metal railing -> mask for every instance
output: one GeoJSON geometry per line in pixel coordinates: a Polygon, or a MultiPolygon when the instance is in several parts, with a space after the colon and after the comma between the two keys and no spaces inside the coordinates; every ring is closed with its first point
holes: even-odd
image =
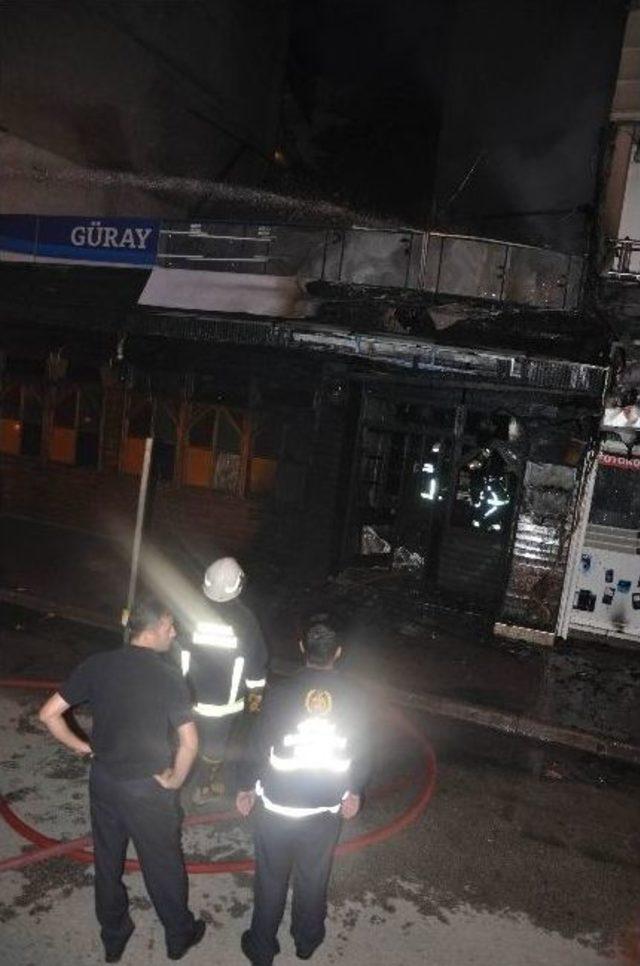
{"type": "Polygon", "coordinates": [[[435,232],[360,228],[340,229],[317,229],[288,225],[164,222],[160,229],[156,264],[168,268],[182,268],[295,277],[332,283],[401,289],[568,311],[578,309],[582,293],[585,262],[583,257],[505,241],[435,232]]]}
{"type": "Polygon", "coordinates": [[[609,252],[610,264],[605,270],[606,277],[633,280],[640,280],[640,239],[633,239],[626,237],[622,239],[607,239],[609,252]]]}

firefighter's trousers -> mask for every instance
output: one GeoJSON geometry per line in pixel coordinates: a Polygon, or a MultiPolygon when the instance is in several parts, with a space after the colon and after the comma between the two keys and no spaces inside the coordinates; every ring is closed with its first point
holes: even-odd
{"type": "Polygon", "coordinates": [[[237,729],[242,713],[237,713],[218,718],[199,715],[195,716],[199,740],[199,753],[197,761],[189,780],[189,785],[207,785],[212,779],[212,766],[223,762],[227,763],[225,770],[230,773],[226,775],[226,780],[232,788],[235,777],[235,771],[234,762],[229,762],[229,753],[230,737],[233,731],[237,729]]]}
{"type": "Polygon", "coordinates": [[[327,889],[334,849],[339,835],[341,822],[339,814],[324,812],[304,818],[294,818],[267,811],[260,802],[255,813],[254,837],[256,868],[254,880],[254,908],[249,937],[253,962],[258,966],[270,966],[278,949],[276,935],[283,915],[290,877],[292,886],[291,934],[299,953],[308,954],[321,944],[325,935],[325,922],[327,907],[327,889]]]}

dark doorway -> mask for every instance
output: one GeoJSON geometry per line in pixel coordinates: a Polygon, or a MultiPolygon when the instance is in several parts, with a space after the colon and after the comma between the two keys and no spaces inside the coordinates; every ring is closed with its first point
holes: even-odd
{"type": "Polygon", "coordinates": [[[501,599],[523,463],[510,445],[511,416],[491,409],[491,398],[482,406],[482,393],[474,392],[472,401],[465,399],[465,390],[445,393],[434,390],[417,393],[398,386],[363,385],[341,563],[405,569],[420,577],[426,600],[488,612],[495,610],[501,599]]]}

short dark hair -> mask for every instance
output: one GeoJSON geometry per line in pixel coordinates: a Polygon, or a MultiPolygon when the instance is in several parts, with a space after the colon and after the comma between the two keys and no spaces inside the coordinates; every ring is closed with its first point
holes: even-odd
{"type": "Polygon", "coordinates": [[[303,632],[303,643],[308,663],[321,666],[329,664],[333,659],[340,645],[336,629],[325,620],[320,621],[312,619],[303,632]]]}
{"type": "Polygon", "coordinates": [[[130,640],[136,638],[144,631],[153,627],[165,616],[169,616],[171,612],[167,606],[156,599],[150,598],[146,598],[136,603],[131,612],[127,624],[127,639],[130,640]]]}

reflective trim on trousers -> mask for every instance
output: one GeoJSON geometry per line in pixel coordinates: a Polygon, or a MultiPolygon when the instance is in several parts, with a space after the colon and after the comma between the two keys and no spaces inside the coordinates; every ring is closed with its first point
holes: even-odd
{"type": "Polygon", "coordinates": [[[303,807],[285,806],[272,802],[265,794],[260,782],[258,781],[255,788],[256,793],[261,799],[265,808],[269,811],[278,814],[291,818],[303,818],[318,814],[325,812],[335,814],[339,812],[341,805],[312,807],[307,808],[303,807]]]}
{"type": "Polygon", "coordinates": [[[244,698],[224,705],[218,705],[199,703],[193,706],[193,711],[197,714],[207,717],[223,717],[231,714],[235,714],[243,710],[244,706],[244,698]]]}
{"type": "Polygon", "coordinates": [[[244,707],[244,698],[237,699],[238,694],[245,662],[243,657],[237,657],[234,662],[229,697],[228,701],[223,705],[203,703],[197,703],[193,708],[194,712],[206,717],[222,717],[242,711],[244,707]]]}

